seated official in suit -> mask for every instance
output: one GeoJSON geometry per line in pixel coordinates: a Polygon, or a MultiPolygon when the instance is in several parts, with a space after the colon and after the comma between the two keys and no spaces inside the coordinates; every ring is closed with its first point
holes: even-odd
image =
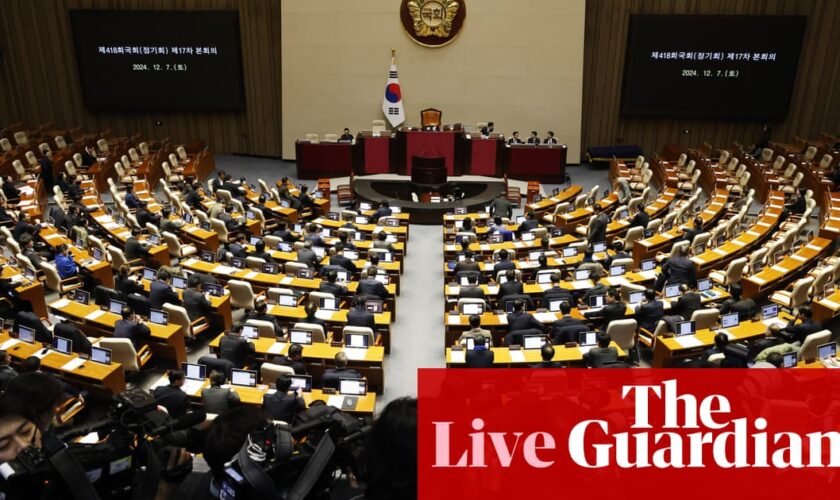
{"type": "Polygon", "coordinates": [[[254,355],[255,349],[254,344],[241,337],[242,325],[237,325],[233,331],[226,334],[222,337],[219,343],[219,358],[227,360],[231,362],[238,368],[242,368],[246,364],[246,360],[254,355]]]}
{"type": "Polygon", "coordinates": [[[187,313],[190,321],[194,321],[204,316],[208,321],[212,320],[213,314],[213,308],[211,303],[207,297],[203,292],[203,284],[200,278],[194,274],[189,276],[187,285],[189,286],[182,292],[183,302],[183,306],[187,313]]]}
{"type": "Polygon", "coordinates": [[[297,250],[296,255],[296,261],[305,265],[309,268],[317,269],[319,264],[319,259],[316,253],[312,249],[313,245],[311,241],[304,241],[304,247],[297,250]]]}
{"type": "Polygon", "coordinates": [[[687,321],[690,320],[694,312],[704,308],[700,294],[694,289],[694,288],[682,283],[680,287],[681,296],[676,303],[672,303],[671,312],[672,315],[679,315],[687,321]]]}
{"type": "Polygon", "coordinates": [[[528,145],[529,144],[537,145],[541,143],[541,140],[538,135],[537,131],[532,131],[530,136],[527,141],[528,145]]]}
{"type": "Polygon", "coordinates": [[[521,235],[539,227],[539,222],[536,218],[534,212],[529,210],[525,215],[525,219],[520,224],[517,229],[517,233],[521,238],[521,235]]]}
{"type": "Polygon", "coordinates": [[[350,132],[349,128],[344,128],[343,134],[339,137],[339,141],[345,141],[352,142],[354,138],[352,134],[350,134],[350,132]]]}
{"type": "Polygon", "coordinates": [[[342,297],[348,295],[348,289],[344,286],[336,283],[338,275],[337,271],[331,269],[326,275],[326,279],[321,281],[319,288],[319,292],[332,294],[336,297],[342,297]]]}
{"type": "Polygon", "coordinates": [[[213,370],[209,376],[210,386],[201,390],[201,395],[204,408],[207,413],[222,414],[231,408],[240,404],[240,399],[239,394],[229,388],[222,387],[226,381],[226,377],[221,371],[213,370]]]}
{"type": "Polygon", "coordinates": [[[520,330],[535,329],[543,331],[543,326],[534,316],[527,312],[523,311],[524,307],[524,302],[520,300],[515,300],[512,313],[507,314],[508,329],[512,332],[520,330]]]}
{"type": "Polygon", "coordinates": [[[163,310],[163,304],[181,305],[181,300],[175,291],[170,287],[171,277],[170,273],[164,269],[159,269],[157,273],[157,279],[150,284],[150,307],[154,309],[163,310]]]}
{"type": "Polygon", "coordinates": [[[624,242],[617,239],[612,243],[612,247],[614,254],[606,258],[604,266],[609,269],[613,261],[621,259],[628,259],[633,257],[626,252],[624,246],[624,242]]]}
{"type": "Polygon", "coordinates": [[[162,385],[157,387],[153,390],[152,394],[157,404],[165,408],[171,418],[178,418],[184,416],[189,408],[189,396],[180,388],[184,385],[185,379],[184,372],[179,370],[170,370],[168,374],[169,385],[162,385]]]}
{"type": "Polygon", "coordinates": [[[138,275],[131,276],[130,266],[126,265],[122,265],[115,277],[115,288],[124,298],[133,293],[141,294],[145,291],[141,282],[137,279],[138,275]]]}
{"type": "Polygon", "coordinates": [[[703,232],[703,219],[699,216],[695,216],[692,222],[692,226],[684,231],[683,236],[683,240],[691,243],[697,235],[703,232]]]}
{"type": "Polygon", "coordinates": [[[607,292],[606,299],[606,305],[599,310],[585,311],[584,316],[588,319],[599,317],[602,319],[601,330],[606,331],[610,323],[615,320],[620,320],[626,318],[626,305],[621,299],[619,291],[615,289],[611,289],[607,292]]]}
{"type": "Polygon", "coordinates": [[[597,347],[594,347],[584,354],[583,358],[586,366],[597,368],[618,361],[618,352],[616,348],[610,346],[611,338],[608,334],[602,332],[597,335],[597,347]]]}
{"type": "Polygon", "coordinates": [[[202,186],[197,180],[191,184],[191,189],[188,189],[186,196],[185,203],[193,209],[202,209],[202,203],[205,197],[205,194],[202,186]]]}
{"type": "Polygon", "coordinates": [[[803,305],[798,308],[796,316],[780,331],[780,336],[789,343],[802,343],[808,335],[822,330],[822,326],[817,322],[812,319],[813,314],[810,305],[803,305]]]}
{"type": "Polygon", "coordinates": [[[474,256],[473,251],[467,250],[463,253],[464,259],[457,262],[453,270],[456,275],[461,272],[481,272],[480,265],[474,260],[474,256]]]}
{"type": "Polygon", "coordinates": [[[508,139],[508,143],[509,145],[518,144],[523,144],[523,142],[519,137],[519,133],[518,131],[513,131],[512,136],[508,139]]]}
{"type": "Polygon", "coordinates": [[[281,238],[285,242],[289,243],[293,243],[300,240],[300,238],[292,233],[287,227],[286,221],[281,220],[277,222],[276,229],[271,233],[272,235],[281,238]]]}
{"type": "Polygon", "coordinates": [[[248,256],[262,259],[268,263],[274,262],[274,260],[271,253],[265,251],[265,241],[261,239],[254,244],[255,249],[253,253],[252,251],[248,256]]]}
{"type": "Polygon", "coordinates": [[[571,291],[560,287],[559,284],[562,277],[561,273],[559,271],[554,273],[550,276],[551,288],[546,289],[543,294],[543,301],[542,303],[543,307],[548,308],[550,301],[561,300],[566,302],[575,308],[577,301],[571,291]]]}
{"type": "Polygon", "coordinates": [[[729,287],[730,298],[723,302],[720,307],[720,311],[721,315],[737,312],[739,316],[739,321],[748,321],[756,314],[757,310],[756,302],[752,298],[746,299],[742,299],[742,286],[738,283],[732,283],[729,287]]]}
{"type": "Polygon", "coordinates": [[[389,297],[389,293],[386,287],[380,282],[375,279],[375,277],[378,273],[378,269],[374,266],[370,266],[367,270],[365,274],[366,277],[360,281],[356,291],[357,295],[362,295],[383,300],[387,299],[389,297]]]}
{"type": "Polygon", "coordinates": [[[248,239],[246,233],[238,233],[235,238],[235,240],[227,245],[227,251],[231,253],[235,257],[243,259],[247,257],[246,245],[248,239]]]}
{"type": "Polygon", "coordinates": [[[576,334],[587,329],[583,321],[571,316],[572,306],[567,302],[562,302],[560,308],[561,318],[555,321],[551,327],[552,339],[555,344],[559,344],[569,342],[577,342],[578,338],[576,334]]]}
{"type": "Polygon", "coordinates": [[[639,328],[643,328],[649,332],[653,333],[658,323],[664,316],[664,305],[662,301],[657,299],[655,290],[649,288],[644,291],[644,297],[642,303],[636,306],[635,311],[635,318],[639,328]]]}
{"type": "Polygon", "coordinates": [[[149,327],[145,323],[141,322],[134,312],[131,306],[125,305],[122,309],[122,318],[115,323],[114,330],[114,337],[119,338],[125,338],[131,340],[135,348],[139,348],[144,342],[148,340],[151,334],[149,327]]]}
{"type": "Polygon", "coordinates": [[[382,200],[379,205],[379,206],[372,216],[371,219],[374,223],[382,217],[392,216],[392,211],[387,200],[382,200]]]}
{"type": "Polygon", "coordinates": [[[395,250],[394,246],[387,239],[388,234],[384,231],[379,231],[373,239],[373,248],[378,249],[383,249],[393,253],[395,250]]]}
{"type": "Polygon", "coordinates": [[[76,324],[63,318],[60,322],[55,324],[53,328],[53,333],[54,337],[61,337],[69,339],[72,341],[72,348],[73,352],[81,353],[90,355],[91,349],[91,342],[83,333],[76,324]]]}
{"type": "Polygon", "coordinates": [[[346,353],[340,352],[335,355],[335,368],[329,368],[325,370],[322,379],[322,387],[327,388],[338,388],[340,379],[347,378],[362,378],[361,374],[355,370],[347,368],[348,360],[346,353]]]}
{"type": "Polygon", "coordinates": [[[375,333],[376,329],[375,318],[374,314],[366,310],[365,306],[366,298],[365,296],[358,295],[353,298],[353,308],[347,313],[347,326],[370,327],[375,333]]]}
{"type": "Polygon", "coordinates": [[[468,368],[493,368],[494,355],[493,351],[489,349],[485,335],[477,334],[474,338],[474,350],[467,350],[465,354],[465,366],[468,368]]]}
{"type": "Polygon", "coordinates": [[[319,325],[323,327],[327,334],[327,325],[325,321],[317,317],[316,313],[320,307],[315,303],[311,301],[307,301],[304,309],[306,314],[305,318],[301,320],[302,322],[319,325]]]}
{"type": "Polygon", "coordinates": [[[512,269],[508,269],[504,274],[506,281],[500,285],[497,297],[497,300],[501,302],[505,296],[512,295],[519,295],[523,294],[523,286],[522,282],[517,280],[516,271],[512,269]]]}
{"type": "Polygon", "coordinates": [[[498,252],[499,261],[494,264],[493,270],[496,275],[499,271],[504,271],[516,269],[516,265],[509,259],[510,255],[506,249],[503,249],[498,252]]]}
{"type": "Polygon", "coordinates": [[[341,243],[337,243],[334,248],[336,253],[330,257],[329,261],[329,265],[334,265],[339,266],[351,273],[355,273],[358,271],[357,267],[353,261],[345,256],[343,252],[344,247],[341,243]]]}
{"type": "Polygon", "coordinates": [[[272,364],[274,364],[291,367],[297,375],[304,375],[308,373],[307,365],[303,361],[303,355],[302,357],[303,348],[301,344],[294,343],[289,346],[288,353],[285,355],[276,356],[270,360],[272,364]]]}
{"type": "Polygon", "coordinates": [[[487,344],[492,348],[492,336],[490,331],[480,327],[481,323],[481,316],[473,314],[469,316],[469,321],[470,329],[462,333],[457,342],[463,345],[471,338],[474,339],[479,335],[483,336],[487,340],[487,344]]]}
{"type": "Polygon", "coordinates": [[[255,308],[246,315],[246,320],[255,320],[267,322],[271,324],[275,334],[278,338],[283,336],[285,332],[283,328],[280,324],[277,317],[268,313],[268,305],[265,299],[260,297],[255,302],[255,308]]]}
{"type": "Polygon", "coordinates": [[[480,134],[485,137],[489,136],[489,134],[494,132],[494,122],[490,121],[491,122],[488,122],[486,126],[482,127],[480,131],[480,134]]]}
{"type": "Polygon", "coordinates": [[[728,335],[721,333],[717,333],[714,337],[714,347],[706,351],[706,361],[708,361],[710,357],[716,354],[723,354],[724,357],[719,366],[722,368],[745,368],[746,366],[744,360],[731,355],[725,347],[730,343],[728,335]]]}
{"type": "Polygon", "coordinates": [[[531,368],[561,368],[562,366],[561,362],[556,362],[552,361],[555,354],[555,350],[551,343],[545,343],[541,349],[541,362],[539,363],[530,365],[531,368]]]}
{"type": "Polygon", "coordinates": [[[631,220],[628,228],[639,227],[646,229],[650,221],[650,217],[648,213],[644,209],[641,205],[640,208],[635,214],[631,220]]]}
{"type": "Polygon", "coordinates": [[[291,378],[287,375],[283,374],[278,377],[274,384],[275,392],[272,394],[265,394],[263,398],[263,409],[271,416],[273,420],[278,420],[289,423],[293,422],[296,415],[306,409],[306,405],[304,400],[298,396],[297,392],[289,393],[291,386],[291,378]]]}
{"type": "Polygon", "coordinates": [[[458,298],[476,298],[485,300],[485,293],[482,287],[478,285],[478,276],[474,274],[469,274],[467,277],[468,285],[460,285],[458,298]]]}
{"type": "Polygon", "coordinates": [[[542,143],[550,145],[554,145],[558,144],[558,140],[555,137],[555,135],[553,131],[549,131],[547,132],[547,136],[542,143]]]}

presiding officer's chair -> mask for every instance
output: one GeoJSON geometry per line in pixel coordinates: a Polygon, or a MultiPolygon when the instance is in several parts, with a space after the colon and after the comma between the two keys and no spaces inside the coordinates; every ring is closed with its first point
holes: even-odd
{"type": "Polygon", "coordinates": [[[442,118],[442,112],[434,108],[428,108],[421,110],[421,126],[423,130],[441,130],[442,118]]]}

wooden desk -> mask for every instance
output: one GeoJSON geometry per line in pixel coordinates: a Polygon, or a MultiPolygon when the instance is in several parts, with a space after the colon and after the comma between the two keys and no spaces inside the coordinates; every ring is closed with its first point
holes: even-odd
{"type": "Polygon", "coordinates": [[[824,238],[816,237],[802,247],[795,253],[784,258],[781,262],[766,268],[757,274],[742,279],[743,298],[759,298],[764,297],[785,286],[804,273],[804,271],[824,255],[832,244],[832,241],[824,238]]]}
{"type": "MultiPolygon", "coordinates": [[[[221,320],[218,324],[226,330],[232,329],[232,311],[230,295],[226,293],[223,297],[210,296],[209,301],[216,314],[221,320]]],[[[141,280],[145,292],[148,294],[150,290],[151,281],[144,279],[141,280]]],[[[183,300],[183,290],[173,288],[180,298],[183,300]]]]}
{"type": "Polygon", "coordinates": [[[315,143],[308,141],[297,140],[295,144],[297,175],[298,179],[316,179],[320,177],[335,177],[350,176],[353,170],[353,143],[331,143],[327,142],[315,143]]]}
{"type": "Polygon", "coordinates": [[[547,181],[552,180],[564,183],[567,148],[565,144],[551,145],[526,145],[509,145],[505,147],[504,164],[504,171],[510,176],[518,179],[547,181]]]}
{"type": "Polygon", "coordinates": [[[55,249],[62,244],[67,245],[69,250],[73,256],[75,262],[79,267],[87,270],[100,284],[109,288],[114,288],[113,273],[109,262],[105,261],[95,261],[92,256],[86,251],[76,248],[73,242],[67,237],[61,234],[53,226],[41,227],[39,235],[45,242],[55,249]]]}
{"type": "MultiPolygon", "coordinates": [[[[523,349],[520,351],[524,356],[524,360],[518,360],[514,361],[511,357],[511,352],[509,348],[505,347],[494,347],[490,349],[494,354],[494,359],[493,363],[495,367],[520,367],[524,365],[541,363],[541,349],[523,349]]],[[[571,347],[567,347],[564,345],[553,345],[555,352],[552,361],[556,362],[560,362],[571,365],[582,365],[584,353],[590,350],[579,346],[571,347]]],[[[465,361],[453,361],[452,352],[451,348],[447,347],[445,352],[446,360],[447,368],[464,367],[465,361]]],[[[617,350],[620,358],[626,357],[627,354],[614,341],[609,344],[617,350]]]]}
{"type": "MultiPolygon", "coordinates": [[[[560,214],[555,217],[555,226],[564,230],[564,232],[571,232],[576,230],[579,225],[586,225],[589,221],[590,217],[594,214],[594,210],[590,205],[564,214],[560,214]]],[[[600,205],[603,211],[607,213],[616,207],[618,202],[618,195],[612,192],[610,195],[595,202],[600,205]]]]}
{"type": "MultiPolygon", "coordinates": [[[[130,228],[125,226],[121,226],[109,215],[104,210],[100,209],[89,214],[98,226],[108,235],[112,243],[116,243],[120,247],[124,249],[126,240],[131,236],[130,228]]],[[[171,264],[168,246],[164,243],[147,248],[151,259],[156,261],[163,266],[170,266],[171,264]]],[[[140,240],[145,243],[148,239],[148,236],[141,236],[140,240]]]]}
{"type": "Polygon", "coordinates": [[[578,185],[572,185],[572,186],[550,197],[545,198],[535,203],[527,204],[525,209],[532,211],[537,215],[542,215],[554,209],[559,203],[572,202],[582,191],[582,186],[578,185]]]}
{"type": "MultiPolygon", "coordinates": [[[[104,311],[97,306],[91,304],[85,305],[64,299],[47,304],[55,313],[68,318],[79,325],[83,331],[91,331],[97,334],[113,337],[115,324],[122,317],[108,311],[104,311]]],[[[157,355],[173,361],[179,366],[183,362],[187,361],[184,332],[181,326],[173,324],[161,325],[147,323],[151,332],[151,340],[148,345],[157,355]]]]}
{"type": "Polygon", "coordinates": [[[13,283],[18,283],[16,290],[20,296],[21,300],[30,302],[34,313],[43,318],[47,317],[48,313],[45,300],[45,293],[43,284],[39,281],[30,281],[24,278],[22,271],[12,266],[10,262],[5,262],[0,277],[12,279],[13,283]]]}
{"type": "MultiPolygon", "coordinates": [[[[281,318],[290,325],[306,318],[306,314],[304,306],[289,307],[288,306],[270,305],[267,313],[281,318]]],[[[390,311],[385,311],[381,313],[374,314],[376,329],[375,334],[379,332],[382,336],[382,345],[384,346],[386,354],[390,352],[390,326],[392,322],[392,316],[390,311]]],[[[316,317],[330,325],[342,328],[347,322],[347,315],[350,310],[344,309],[335,311],[321,310],[316,311],[316,317]]]]}
{"type": "Polygon", "coordinates": [[[652,364],[653,368],[665,368],[674,366],[679,359],[700,356],[714,345],[714,338],[716,334],[725,331],[729,331],[731,341],[749,340],[764,337],[769,328],[760,321],[748,321],[740,323],[737,327],[717,330],[703,329],[690,336],[665,338],[660,336],[655,339],[653,347],[654,354],[652,364]]]}

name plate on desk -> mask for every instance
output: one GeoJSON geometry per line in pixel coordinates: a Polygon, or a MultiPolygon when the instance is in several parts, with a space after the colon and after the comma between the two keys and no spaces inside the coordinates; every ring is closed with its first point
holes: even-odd
{"type": "Polygon", "coordinates": [[[524,352],[520,350],[515,350],[517,351],[509,351],[511,362],[518,363],[526,362],[525,361],[525,356],[524,352]]]}

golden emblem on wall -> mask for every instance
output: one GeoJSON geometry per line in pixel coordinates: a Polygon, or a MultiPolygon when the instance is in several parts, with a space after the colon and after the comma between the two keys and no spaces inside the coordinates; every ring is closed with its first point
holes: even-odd
{"type": "Polygon", "coordinates": [[[422,45],[433,47],[445,45],[452,41],[459,32],[466,16],[466,9],[465,0],[403,0],[401,7],[401,19],[406,32],[413,40],[422,45]]]}

